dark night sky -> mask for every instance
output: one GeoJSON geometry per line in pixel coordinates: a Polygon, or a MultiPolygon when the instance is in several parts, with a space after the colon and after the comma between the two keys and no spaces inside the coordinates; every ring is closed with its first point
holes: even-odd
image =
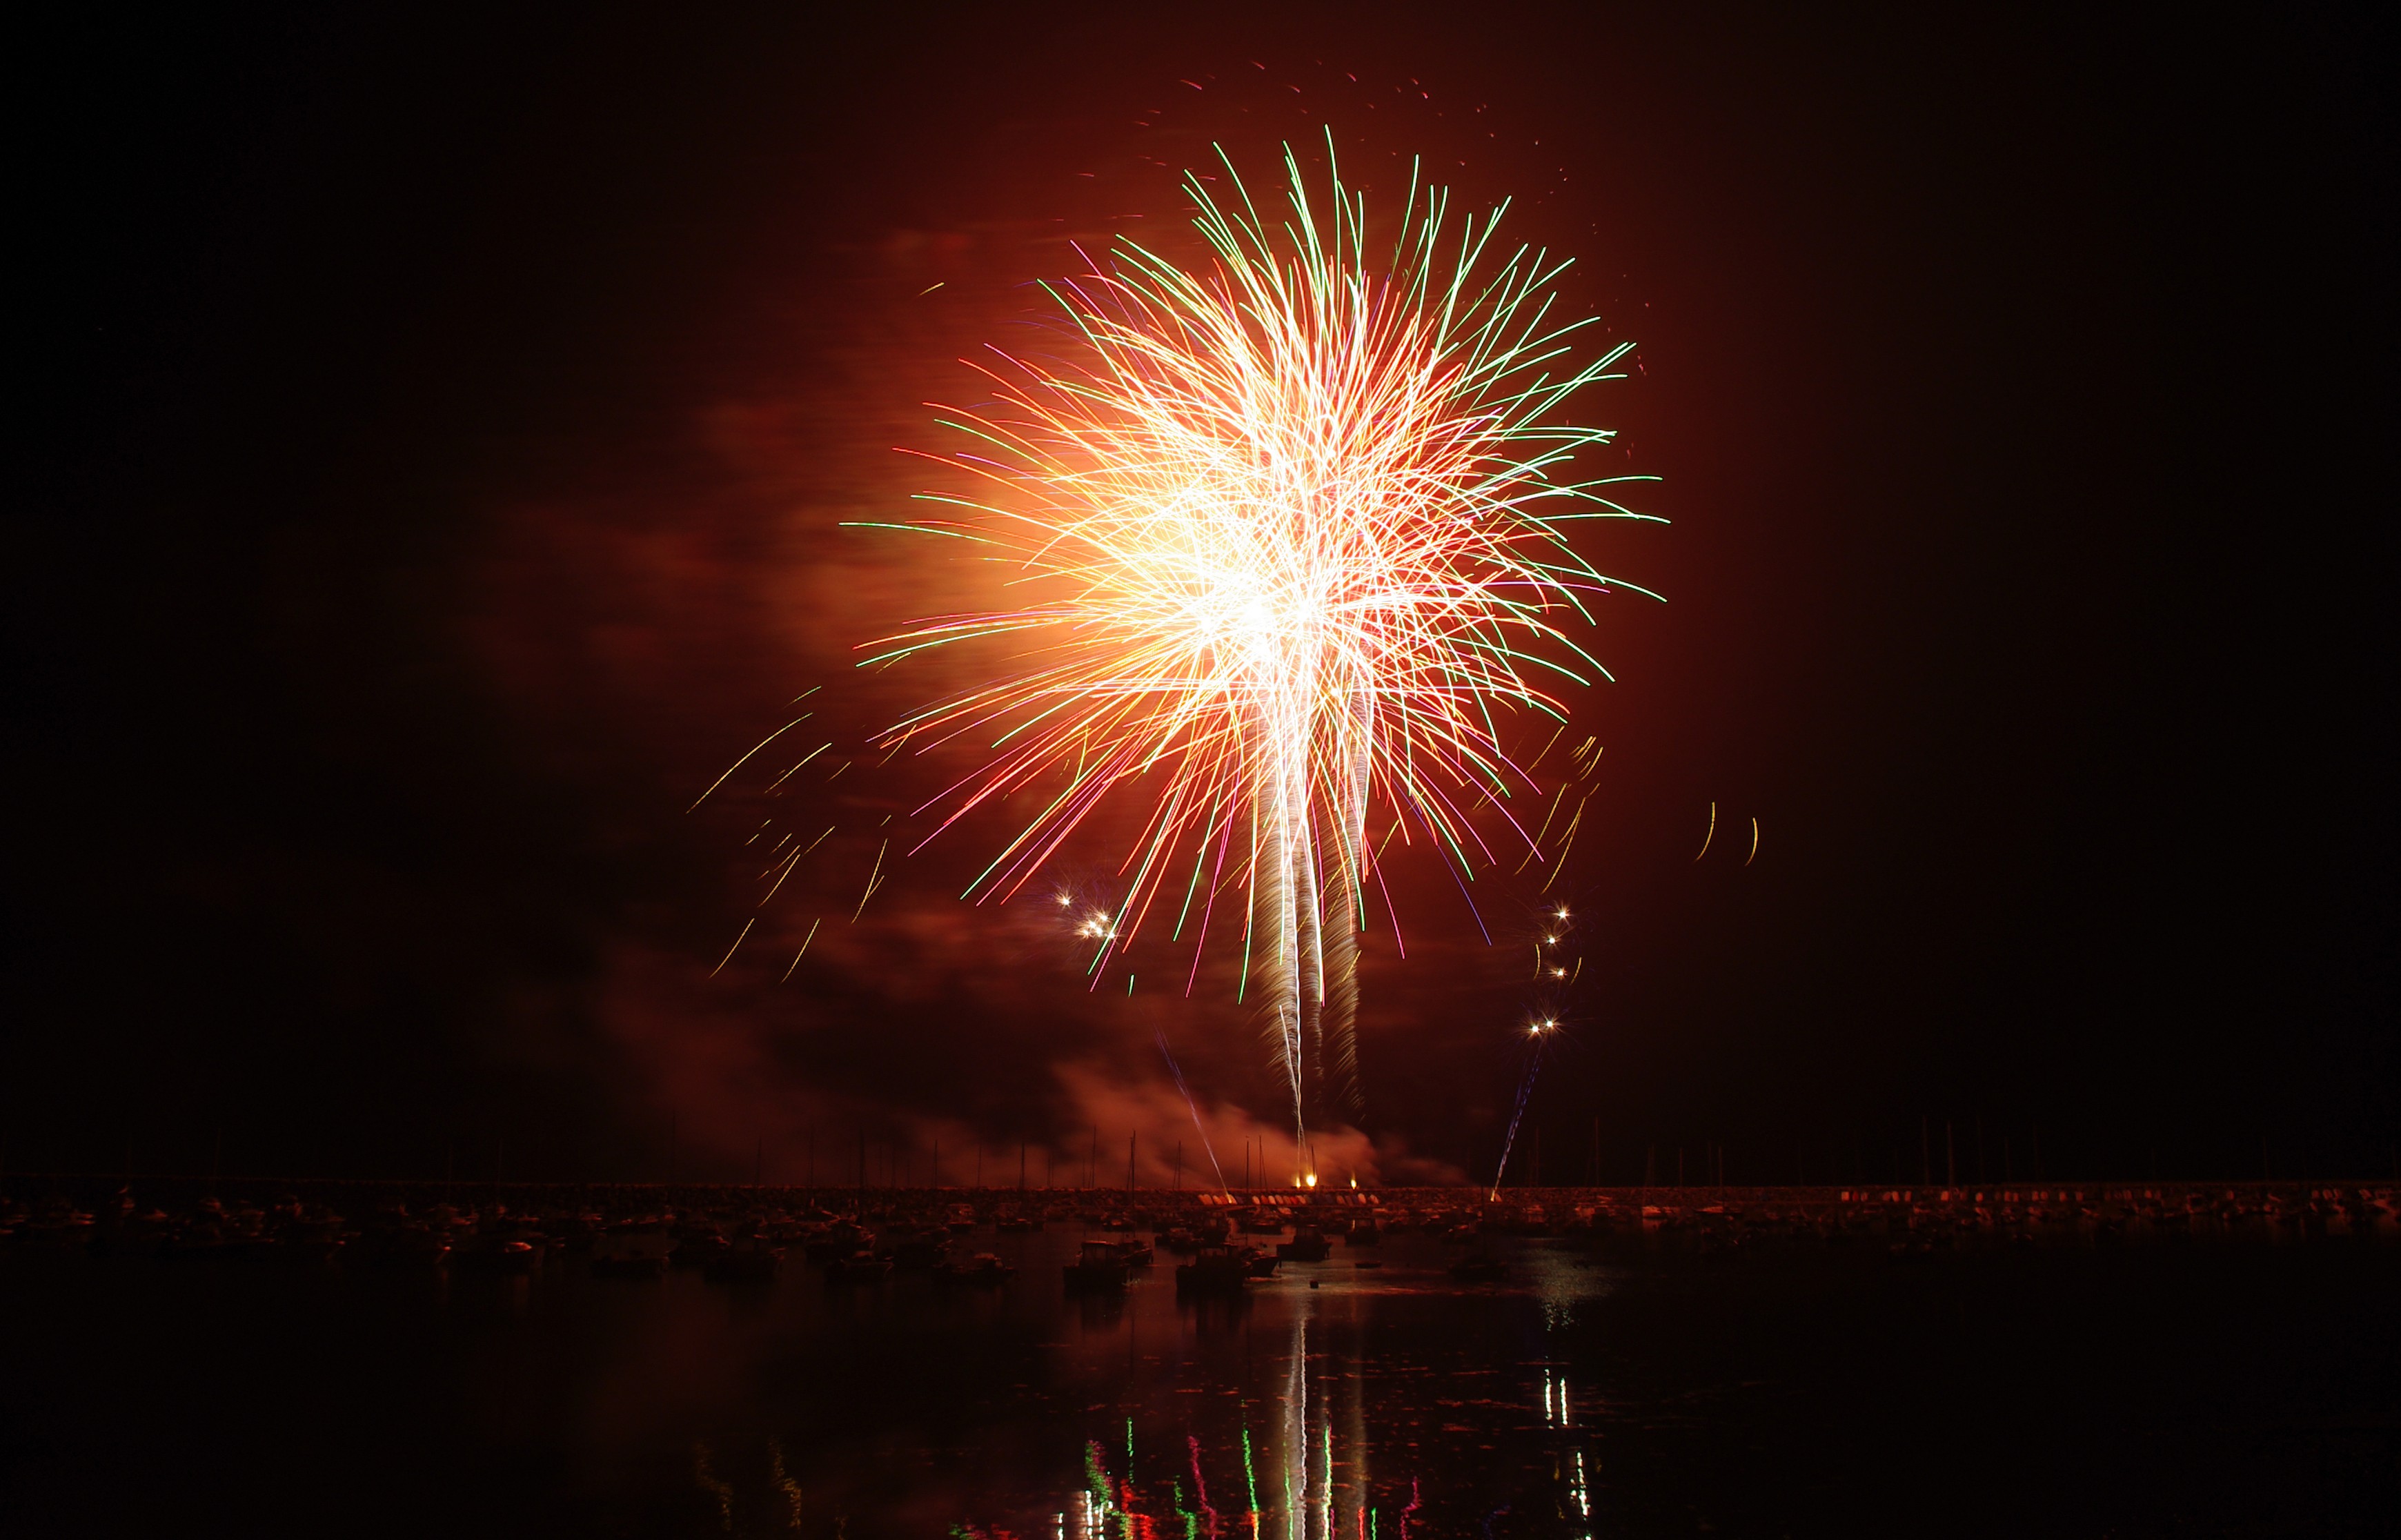
{"type": "MultiPolygon", "coordinates": [[[[2394,1021],[2391,618],[2379,591],[2394,404],[2394,136],[2387,34],[2344,10],[2153,22],[1864,14],[1839,21],[1474,7],[1036,12],[480,10],[391,6],[102,21],[20,44],[30,107],[17,287],[31,454],[9,578],[15,808],[0,1143],[11,1166],[205,1167],[397,1175],[507,1159],[527,1176],[659,1175],[673,1119],[686,1170],[799,1172],[807,1139],[1049,1140],[1182,1134],[1152,1038],[1167,1029],[1204,1100],[1273,1116],[1252,1020],[1223,999],[1091,996],[1034,914],[954,902],[967,847],[902,862],[858,927],[844,913],[907,773],[823,786],[775,816],[844,823],[816,894],[803,883],[712,980],[753,901],[755,783],[687,818],[690,800],[814,683],[854,735],[934,681],[859,681],[843,650],[926,608],[920,553],[835,529],[916,485],[895,446],[933,441],[918,401],[958,389],[955,357],[1024,319],[1028,282],[1072,267],[1064,241],[1173,226],[1173,177],[1219,138],[1250,158],[1329,125],[1374,197],[1395,156],[1420,152],[1472,201],[1514,195],[1516,233],[1580,259],[1570,295],[1640,345],[1640,373],[1593,400],[1672,526],[1606,537],[1603,563],[1669,598],[1611,610],[1592,643],[1620,676],[1575,707],[1608,755],[1571,880],[1588,974],[1534,1114],[1580,1176],[1595,1117],[1611,1175],[1635,1176],[1644,1144],[1726,1143],[1735,1176],[1886,1170],[1926,1116],[2027,1154],[2037,1124],[2053,1172],[2231,1174],[2385,1168],[2401,1120],[2394,1021]],[[1711,804],[1761,854],[1694,860],[1711,804]],[[822,895],[834,929],[789,984],[776,978],[822,895]]],[[[1431,868],[1401,881],[1411,957],[1369,944],[1369,1131],[1383,1147],[1488,1170],[1515,1081],[1521,996],[1431,868]]],[[[1494,924],[1522,928],[1523,896],[1496,883],[1494,924]]],[[[1105,887],[1104,841],[1070,870],[1105,887]]]]}

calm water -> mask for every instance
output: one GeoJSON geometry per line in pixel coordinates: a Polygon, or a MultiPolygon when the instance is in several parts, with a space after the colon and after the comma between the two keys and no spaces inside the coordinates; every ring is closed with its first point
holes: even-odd
{"type": "Polygon", "coordinates": [[[1430,1239],[1393,1236],[1369,1270],[1346,1249],[1258,1289],[1244,1308],[1178,1306],[1169,1256],[1119,1301],[1064,1299],[1057,1267],[1078,1232],[976,1238],[1022,1269],[1000,1292],[946,1292],[906,1273],[881,1289],[830,1291],[808,1267],[761,1288],[714,1286],[688,1270],[651,1282],[601,1281],[562,1263],[520,1279],[0,1253],[3,1530],[13,1535],[100,1533],[765,1535],[1283,1535],[2019,1534],[2393,1533],[2401,1455],[2401,1259],[2392,1246],[2173,1246],[1892,1259],[1877,1250],[1594,1264],[1564,1241],[1517,1242],[1512,1284],[1456,1286],[1430,1239]]]}

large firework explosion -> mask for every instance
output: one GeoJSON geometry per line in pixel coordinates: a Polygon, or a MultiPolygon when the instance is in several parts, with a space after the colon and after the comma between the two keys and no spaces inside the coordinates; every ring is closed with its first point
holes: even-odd
{"type": "Polygon", "coordinates": [[[905,718],[885,741],[927,749],[972,739],[981,762],[937,800],[942,825],[1023,791],[1039,805],[967,891],[978,898],[1019,893],[1115,788],[1140,783],[1141,826],[1124,859],[1118,911],[1094,932],[1093,971],[1172,908],[1174,936],[1192,932],[1193,976],[1219,908],[1241,903],[1245,979],[1260,982],[1303,1150],[1311,1116],[1358,1110],[1355,962],[1379,854],[1415,830],[1466,873],[1494,859],[1469,815],[1531,784],[1502,747],[1502,722],[1515,711],[1565,719],[1550,690],[1606,673],[1560,629],[1615,585],[1572,548],[1568,526],[1588,518],[1640,518],[1607,494],[1630,476],[1578,476],[1574,458],[1612,439],[1559,415],[1572,395],[1613,375],[1630,342],[1576,362],[1587,320],[1558,321],[1553,285],[1568,263],[1493,241],[1503,208],[1451,223],[1447,191],[1412,182],[1398,229],[1371,247],[1365,199],[1342,183],[1329,164],[1319,191],[1288,148],[1284,207],[1264,215],[1228,158],[1224,197],[1187,175],[1208,259],[1187,268],[1131,241],[1053,295],[1071,332],[1063,353],[980,365],[994,400],[943,419],[975,442],[945,459],[981,480],[978,495],[923,494],[961,516],[896,526],[980,543],[1024,598],[1015,609],[931,618],[871,648],[871,665],[971,639],[1009,638],[1018,647],[1006,676],[905,718]],[[1369,829],[1375,806],[1392,815],[1380,837],[1369,829]]]}

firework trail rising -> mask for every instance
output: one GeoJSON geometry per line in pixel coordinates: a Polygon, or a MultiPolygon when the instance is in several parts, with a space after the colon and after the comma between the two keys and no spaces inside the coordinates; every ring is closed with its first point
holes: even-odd
{"type": "Polygon", "coordinates": [[[1194,1126],[1208,1157],[1221,1190],[1228,1190],[1222,1169],[1199,1113],[1196,1102],[1169,1047],[1163,1026],[1155,1028],[1155,1038],[1178,1091],[1186,1100],[1194,1126]]]}
{"type": "Polygon", "coordinates": [[[1571,396],[1608,378],[1632,344],[1575,363],[1588,321],[1559,322],[1552,286],[1567,263],[1493,243],[1501,211],[1451,223],[1447,191],[1412,183],[1397,234],[1370,247],[1365,201],[1331,169],[1317,192],[1288,148],[1283,207],[1263,214],[1228,159],[1223,200],[1187,175],[1209,258],[1190,269],[1129,241],[1085,277],[1051,289],[1069,326],[1067,360],[999,355],[981,365],[995,401],[943,419],[975,443],[948,460],[984,488],[973,495],[921,494],[960,516],[891,526],[973,543],[1026,595],[1022,608],[932,618],[870,648],[869,666],[972,639],[1009,638],[1020,670],[906,718],[883,741],[929,749],[972,735],[989,753],[941,797],[941,826],[1026,790],[1038,807],[967,891],[1005,899],[1023,887],[1115,786],[1142,780],[1146,811],[1122,867],[1127,895],[1091,958],[1093,971],[1173,906],[1174,937],[1193,932],[1192,978],[1220,906],[1242,902],[1245,979],[1260,981],[1303,1151],[1311,1111],[1357,1110],[1356,956],[1375,861],[1367,832],[1371,806],[1390,808],[1395,835],[1422,834],[1461,869],[1494,859],[1466,813],[1530,784],[1502,745],[1500,722],[1516,709],[1565,717],[1548,688],[1607,674],[1560,629],[1612,586],[1568,541],[1575,520],[1640,517],[1610,499],[1612,477],[1577,477],[1573,459],[1613,436],[1558,417],[1571,396]]]}
{"type": "Polygon", "coordinates": [[[1519,1088],[1492,1184],[1489,1189],[1489,1200],[1497,1202],[1514,1144],[1543,1065],[1542,1048],[1547,1038],[1558,1029],[1556,1020],[1545,1019],[1530,1025],[1527,1030],[1535,1046],[1519,1088]]]}

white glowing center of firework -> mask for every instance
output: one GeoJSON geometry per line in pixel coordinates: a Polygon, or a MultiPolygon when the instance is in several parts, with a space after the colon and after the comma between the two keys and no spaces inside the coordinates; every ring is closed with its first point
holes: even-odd
{"type": "MultiPolygon", "coordinates": [[[[1188,608],[1187,627],[1194,659],[1206,668],[1209,655],[1219,654],[1221,667],[1231,665],[1231,672],[1255,676],[1280,669],[1287,643],[1304,630],[1298,609],[1257,590],[1250,573],[1229,571],[1204,586],[1202,597],[1188,608]]],[[[1173,572],[1162,572],[1161,576],[1173,582],[1173,572]]]]}

